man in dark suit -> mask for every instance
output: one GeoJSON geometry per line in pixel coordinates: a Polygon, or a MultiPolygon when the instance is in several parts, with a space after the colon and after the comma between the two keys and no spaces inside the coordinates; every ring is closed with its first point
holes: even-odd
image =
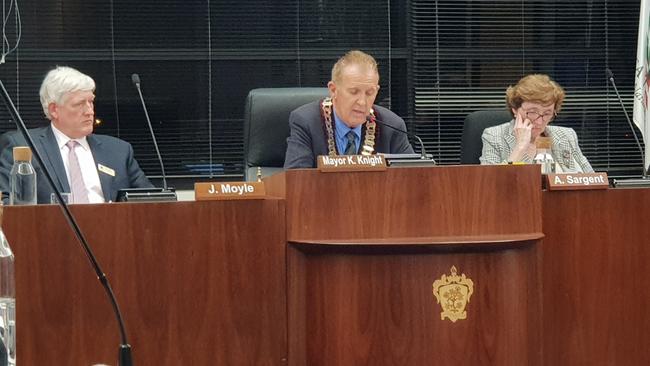
{"type": "Polygon", "coordinates": [[[385,153],[414,153],[406,134],[399,132],[375,122],[379,121],[406,132],[405,122],[390,110],[373,104],[379,90],[379,77],[377,64],[373,57],[360,51],[352,50],[339,59],[332,69],[332,78],[328,85],[330,97],[323,100],[310,103],[298,108],[291,113],[289,120],[291,133],[287,140],[288,145],[285,157],[284,167],[288,169],[297,168],[311,168],[316,166],[316,157],[320,155],[341,155],[385,153]]]}
{"type": "MultiPolygon", "coordinates": [[[[61,192],[70,192],[72,203],[95,203],[115,201],[118,189],[153,187],[133,156],[133,150],[130,144],[115,137],[93,134],[95,86],[93,79],[70,67],[57,67],[49,72],[41,85],[40,98],[45,115],[52,123],[48,126],[29,130],[30,135],[43,159],[47,169],[53,176],[55,184],[61,192]]],[[[0,188],[3,193],[3,201],[10,188],[10,173],[13,163],[12,149],[16,146],[28,146],[19,131],[11,131],[0,136],[0,188]]],[[[52,190],[44,175],[41,167],[33,160],[37,176],[37,203],[50,203],[52,190]]]]}

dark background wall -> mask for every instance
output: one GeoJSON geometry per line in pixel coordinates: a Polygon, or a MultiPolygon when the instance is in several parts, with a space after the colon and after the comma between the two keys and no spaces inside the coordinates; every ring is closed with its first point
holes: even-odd
{"type": "MultiPolygon", "coordinates": [[[[328,81],[331,64],[346,51],[355,47],[373,54],[380,64],[381,91],[377,101],[404,117],[410,130],[420,134],[437,161],[443,164],[458,164],[462,123],[466,114],[478,109],[504,106],[504,89],[528,72],[548,73],[567,89],[568,96],[557,124],[576,128],[584,152],[597,170],[606,170],[612,176],[641,174],[641,159],[616,98],[605,77],[605,67],[612,68],[630,113],[632,106],[639,0],[531,0],[527,1],[337,0],[308,1],[286,0],[141,0],[49,0],[19,3],[22,35],[18,50],[6,57],[6,62],[0,66],[0,75],[30,127],[46,124],[38,100],[38,88],[45,73],[55,65],[71,65],[92,76],[97,81],[97,115],[103,122],[96,132],[118,136],[131,142],[146,173],[154,177],[160,174],[137,93],[130,82],[131,73],[139,73],[168,174],[187,181],[203,177],[214,179],[240,179],[243,173],[242,161],[243,141],[242,123],[244,98],[250,89],[261,87],[322,86],[328,81]]],[[[5,26],[9,44],[15,44],[18,25],[12,12],[5,26]]],[[[0,108],[0,133],[14,128],[5,109],[0,108]]]]}

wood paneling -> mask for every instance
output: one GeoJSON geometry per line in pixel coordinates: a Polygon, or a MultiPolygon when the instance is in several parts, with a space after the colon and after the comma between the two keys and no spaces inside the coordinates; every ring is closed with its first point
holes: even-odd
{"type": "Polygon", "coordinates": [[[567,192],[545,192],[543,201],[544,227],[545,238],[541,246],[543,259],[544,365],[588,365],[592,366],[627,365],[650,365],[650,349],[646,346],[650,338],[650,289],[647,270],[650,262],[650,189],[618,189],[609,191],[567,192]]]}
{"type": "MultiPolygon", "coordinates": [[[[305,277],[300,286],[289,287],[289,291],[298,303],[291,303],[292,308],[304,307],[303,311],[296,314],[291,330],[306,335],[304,361],[289,356],[292,365],[501,365],[539,365],[539,293],[536,280],[535,252],[534,245],[522,249],[487,253],[466,253],[402,255],[365,255],[359,256],[337,253],[302,256],[298,264],[305,272],[295,269],[289,273],[305,277]],[[432,283],[443,274],[449,275],[452,264],[474,282],[474,292],[467,306],[467,319],[454,322],[440,319],[441,309],[433,294],[432,283]]],[[[296,264],[290,259],[290,268],[296,264]]]]}
{"type": "MultiPolygon", "coordinates": [[[[284,204],[281,200],[265,200],[226,202],[154,203],[89,205],[71,207],[110,280],[123,312],[136,365],[283,365],[286,360],[286,298],[284,204]]],[[[28,207],[6,207],[3,227],[15,253],[17,286],[18,361],[26,365],[87,365],[95,363],[116,364],[119,340],[117,326],[105,295],[79,246],[66,225],[58,206],[32,206],[28,207]]]]}
{"type": "Polygon", "coordinates": [[[287,198],[287,236],[290,241],[319,240],[339,240],[409,237],[472,236],[541,232],[541,177],[539,169],[534,166],[451,166],[432,168],[392,168],[384,172],[342,173],[321,173],[315,170],[292,170],[266,179],[268,193],[287,198]],[[513,212],[518,212],[514,215],[503,216],[513,212]]]}
{"type": "MultiPolygon", "coordinates": [[[[650,260],[650,189],[594,191],[541,192],[539,171],[533,167],[464,167],[388,169],[385,173],[320,173],[310,170],[292,171],[266,179],[268,193],[287,198],[250,201],[88,205],[72,207],[110,280],[121,304],[137,365],[439,365],[650,365],[650,353],[645,344],[650,337],[650,291],[645,270],[650,260]],[[440,319],[440,307],[432,294],[432,282],[449,272],[452,265],[475,282],[474,293],[467,307],[468,318],[455,323],[440,319]]],[[[57,206],[5,207],[4,229],[16,255],[18,339],[18,356],[21,364],[87,365],[94,363],[116,364],[118,331],[104,294],[57,206]]]]}
{"type": "Polygon", "coordinates": [[[320,173],[314,170],[296,170],[267,178],[267,192],[286,197],[288,249],[289,365],[533,365],[539,365],[541,360],[540,293],[536,244],[541,238],[541,176],[538,168],[529,166],[473,167],[453,167],[389,169],[385,172],[320,173]],[[433,294],[433,282],[444,274],[449,275],[452,266],[474,281],[474,293],[467,307],[467,319],[454,322],[441,319],[441,309],[433,294]]]}

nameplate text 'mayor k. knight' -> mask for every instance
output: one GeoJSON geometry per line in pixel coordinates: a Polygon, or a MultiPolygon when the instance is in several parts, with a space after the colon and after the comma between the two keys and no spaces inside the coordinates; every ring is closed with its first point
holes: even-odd
{"type": "Polygon", "coordinates": [[[382,171],[386,170],[387,166],[385,158],[381,155],[347,155],[329,156],[324,155],[318,156],[317,165],[320,172],[335,172],[358,171],[382,171]]]}

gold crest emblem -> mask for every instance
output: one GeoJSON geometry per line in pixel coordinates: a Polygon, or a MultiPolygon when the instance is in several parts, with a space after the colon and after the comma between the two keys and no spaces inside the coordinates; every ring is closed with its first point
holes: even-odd
{"type": "Polygon", "coordinates": [[[467,313],[465,309],[473,293],[473,281],[465,276],[465,274],[458,275],[456,267],[452,266],[450,275],[443,274],[441,278],[433,281],[433,294],[442,308],[441,317],[441,321],[448,317],[453,323],[460,319],[467,319],[467,313]]]}

